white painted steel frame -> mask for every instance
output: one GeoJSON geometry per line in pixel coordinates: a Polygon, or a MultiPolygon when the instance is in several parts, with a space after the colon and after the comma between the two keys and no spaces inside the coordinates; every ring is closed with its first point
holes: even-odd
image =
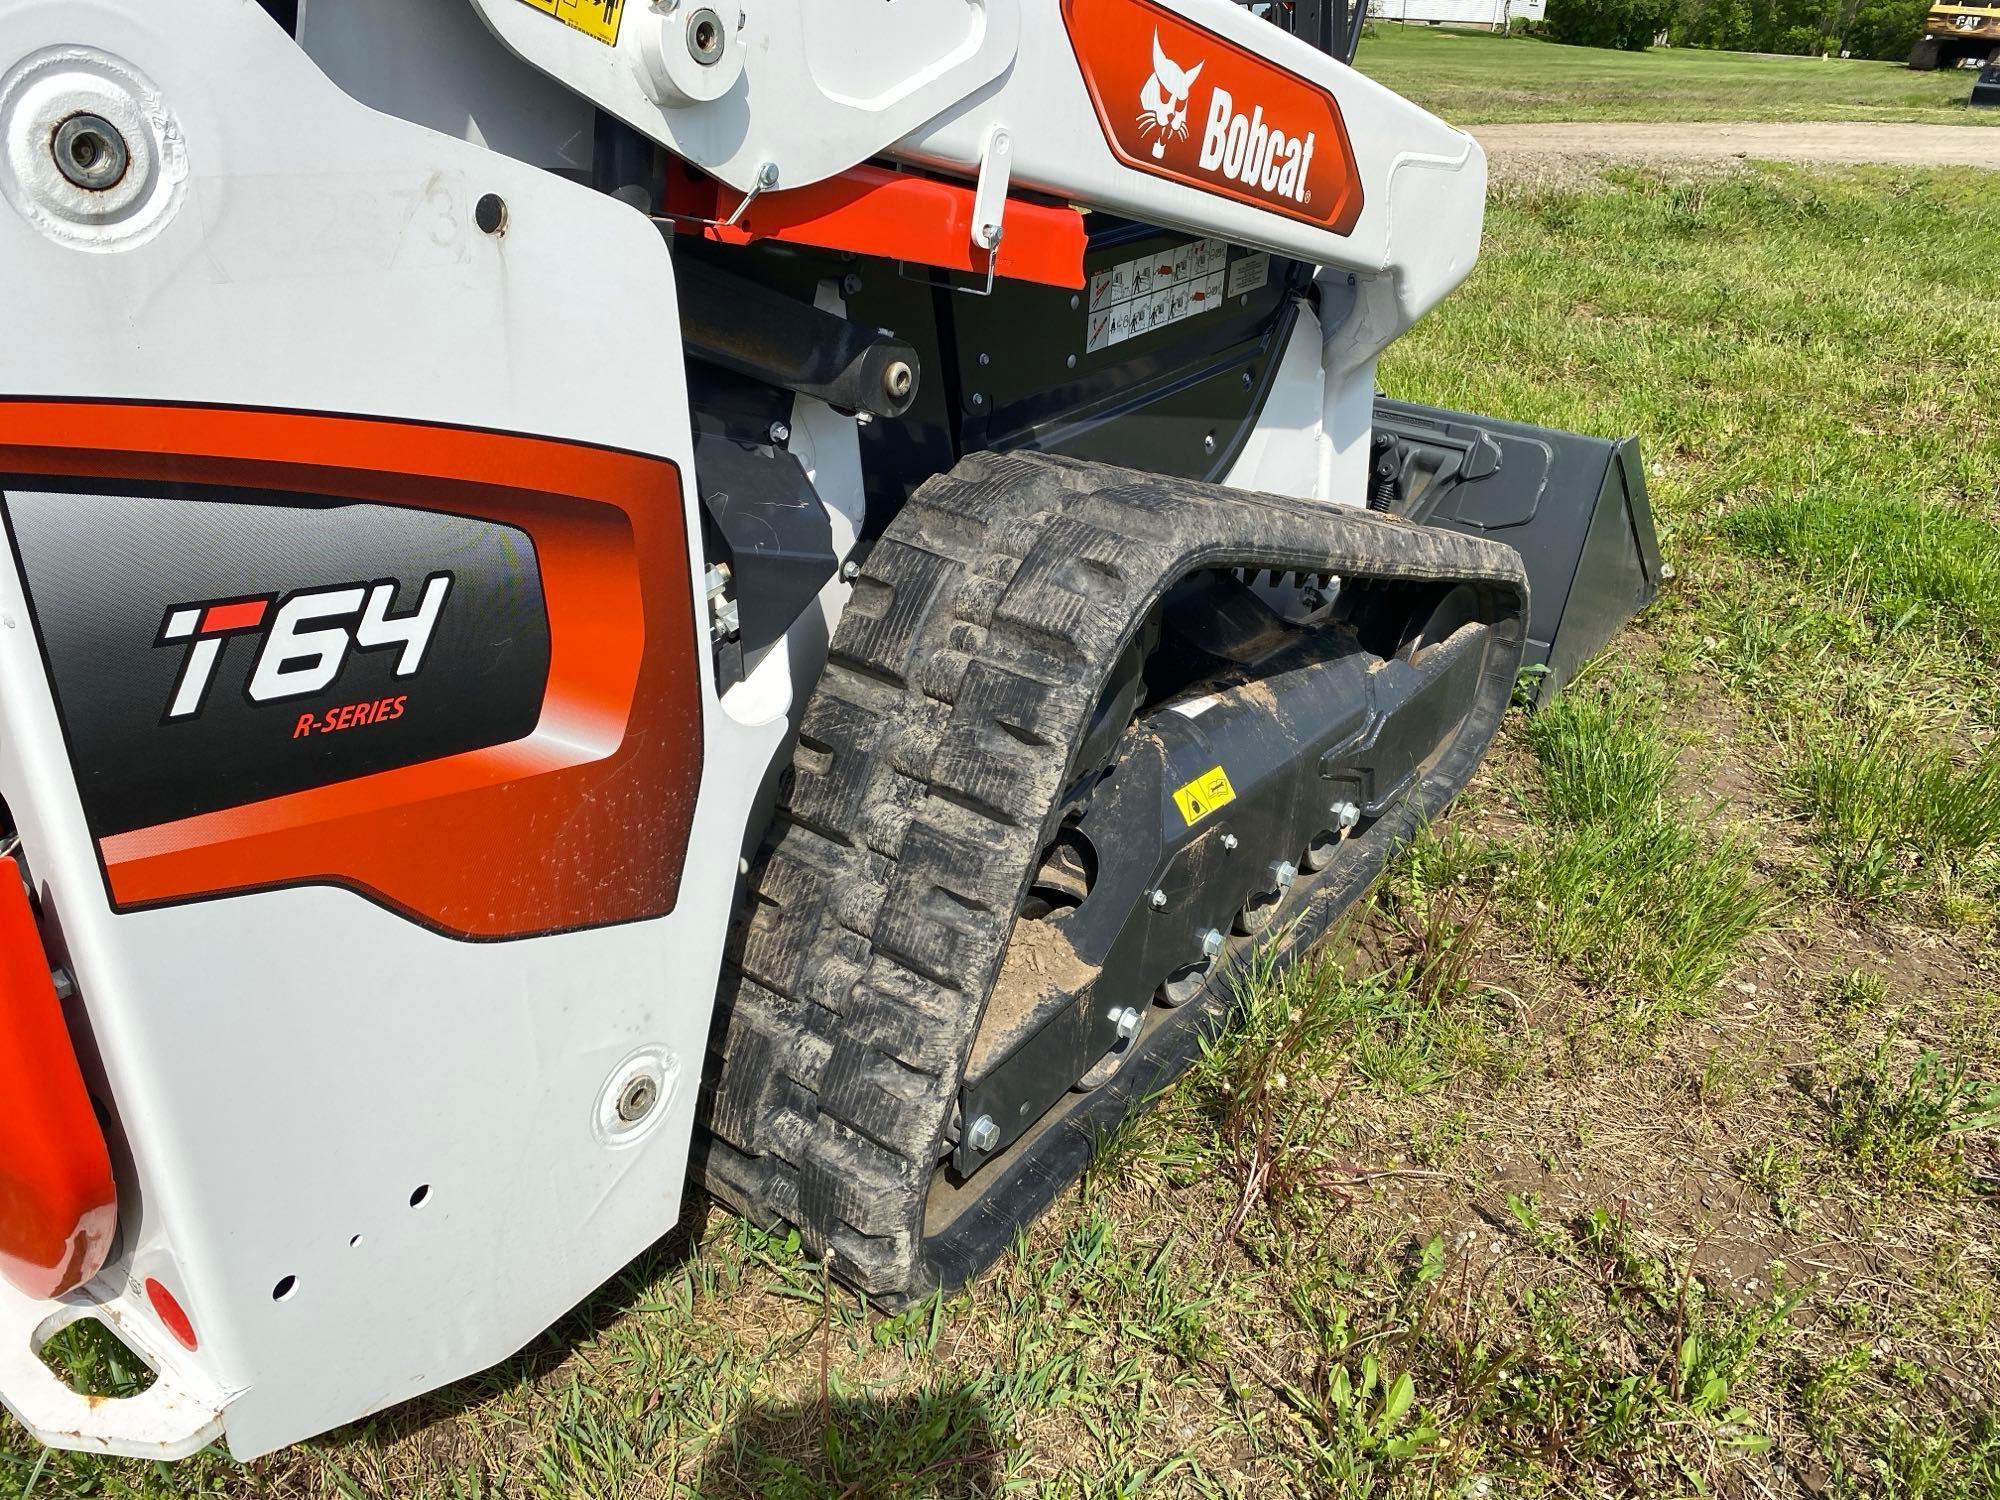
{"type": "MultiPolygon", "coordinates": [[[[238,1456],[261,1454],[486,1367],[521,1347],[676,1222],[721,949],[754,798],[785,737],[789,693],[772,694],[746,718],[720,710],[703,653],[705,764],[678,908],[661,920],[510,943],[453,942],[338,888],[290,889],[128,914],[109,910],[16,571],[0,561],[0,793],[16,817],[31,874],[77,980],[72,1029],[88,1040],[120,1141],[121,1249],[87,1292],[161,1369],[160,1395],[72,1408],[24,1370],[58,1306],[0,1297],[0,1396],[48,1442],[161,1457],[207,1435],[217,1411],[238,1456]],[[642,1141],[609,1148],[591,1130],[601,1090],[623,1058],[651,1045],[680,1059],[682,1085],[642,1141]],[[195,1323],[199,1353],[179,1350],[139,1291],[147,1275],[171,1286],[195,1323]]],[[[76,249],[0,208],[0,282],[10,289],[0,396],[146,399],[340,412],[507,430],[660,454],[691,473],[691,442],[670,253],[645,216],[572,182],[360,106],[340,92],[251,0],[17,0],[0,7],[0,70],[51,46],[123,57],[151,79],[185,143],[185,195],[150,241],[117,251],[76,249]],[[508,201],[505,236],[475,230],[473,203],[488,192],[508,201]]],[[[689,482],[686,527],[700,535],[689,482]]]]}

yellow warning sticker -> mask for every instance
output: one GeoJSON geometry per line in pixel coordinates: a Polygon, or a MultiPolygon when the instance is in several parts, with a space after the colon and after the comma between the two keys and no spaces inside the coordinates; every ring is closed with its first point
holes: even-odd
{"type": "Polygon", "coordinates": [[[625,0],[522,0],[527,4],[562,21],[566,24],[607,45],[616,45],[625,0]]]}
{"type": "Polygon", "coordinates": [[[1210,813],[1234,800],[1235,793],[1224,769],[1219,765],[1208,772],[1186,783],[1174,792],[1173,797],[1187,824],[1191,826],[1210,813]]]}

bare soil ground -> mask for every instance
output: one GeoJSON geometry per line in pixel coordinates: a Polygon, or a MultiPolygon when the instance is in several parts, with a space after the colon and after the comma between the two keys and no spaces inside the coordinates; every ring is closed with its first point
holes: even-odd
{"type": "Polygon", "coordinates": [[[1611,123],[1596,121],[1480,125],[1472,130],[1496,163],[1505,163],[1511,175],[1523,175],[1514,169],[1539,158],[1666,162],[1743,159],[1816,163],[1903,165],[1929,167],[1966,166],[2000,171],[2000,131],[1974,131],[1955,125],[1896,123],[1611,123]]]}

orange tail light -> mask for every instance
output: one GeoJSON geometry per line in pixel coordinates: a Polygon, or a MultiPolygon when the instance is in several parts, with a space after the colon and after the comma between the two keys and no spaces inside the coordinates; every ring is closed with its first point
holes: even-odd
{"type": "Polygon", "coordinates": [[[0,861],[0,1273],[30,1297],[54,1298],[78,1287],[99,1271],[110,1249],[116,1225],[116,1198],[108,1152],[70,1041],[33,911],[12,860],[0,861]]]}

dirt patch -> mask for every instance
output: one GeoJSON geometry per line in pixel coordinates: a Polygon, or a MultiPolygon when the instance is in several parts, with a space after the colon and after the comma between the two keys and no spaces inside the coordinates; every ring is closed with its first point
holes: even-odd
{"type": "Polygon", "coordinates": [[[1743,161],[1966,167],[2000,171],[2000,132],[1947,125],[1880,123],[1807,123],[1803,124],[1693,123],[1622,124],[1594,121],[1473,126],[1472,132],[1489,154],[1489,166],[1494,182],[1527,186],[1562,186],[1603,166],[1625,162],[1670,163],[1695,173],[1726,171],[1743,161]]]}
{"type": "Polygon", "coordinates": [[[1024,918],[1017,923],[978,1034],[968,1066],[968,1076],[979,1077],[993,1061],[1005,1055],[1043,1014],[1056,1006],[1058,994],[1067,1000],[1095,981],[1099,970],[1079,957],[1066,934],[1058,926],[1046,921],[1024,918]]]}

